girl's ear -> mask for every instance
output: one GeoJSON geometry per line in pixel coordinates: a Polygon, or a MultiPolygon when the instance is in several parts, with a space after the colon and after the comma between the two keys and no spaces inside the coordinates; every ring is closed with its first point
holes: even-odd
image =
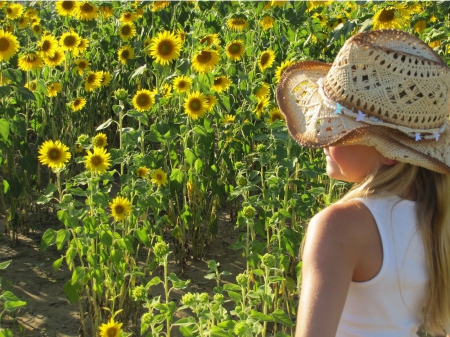
{"type": "Polygon", "coordinates": [[[398,160],[391,159],[386,157],[383,157],[382,160],[383,164],[387,165],[388,166],[392,166],[398,163],[398,160]]]}

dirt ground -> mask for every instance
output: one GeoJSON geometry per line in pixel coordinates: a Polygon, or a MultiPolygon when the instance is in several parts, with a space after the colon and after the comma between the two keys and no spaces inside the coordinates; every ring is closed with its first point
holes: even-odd
{"type": "MultiPolygon", "coordinates": [[[[0,237],[0,262],[13,260],[7,269],[0,271],[6,290],[11,290],[17,297],[27,302],[26,307],[22,308],[17,316],[17,320],[25,329],[25,337],[80,337],[80,318],[77,304],[73,305],[69,303],[63,290],[64,283],[72,276],[63,263],[60,270],[53,271],[52,263],[62,255],[52,247],[45,251],[38,250],[43,232],[33,232],[24,236],[19,237],[20,243],[14,248],[10,248],[5,237],[0,237]]],[[[188,266],[185,277],[180,275],[181,268],[173,261],[170,265],[170,271],[176,273],[180,279],[190,279],[191,283],[186,291],[212,293],[212,289],[216,284],[216,280],[208,280],[204,278],[208,269],[207,261],[213,259],[220,264],[220,271],[229,271],[232,275],[222,278],[222,282],[235,282],[235,276],[245,270],[245,262],[240,251],[234,251],[227,247],[237,241],[239,232],[224,214],[219,221],[219,230],[212,243],[205,259],[200,261],[188,261],[188,266]]],[[[0,323],[0,327],[11,327],[13,320],[5,317],[0,323]]],[[[171,293],[174,299],[179,300],[183,292],[171,293]]],[[[0,233],[4,232],[2,225],[0,221],[0,233]]],[[[179,313],[180,318],[185,314],[179,313]]]]}

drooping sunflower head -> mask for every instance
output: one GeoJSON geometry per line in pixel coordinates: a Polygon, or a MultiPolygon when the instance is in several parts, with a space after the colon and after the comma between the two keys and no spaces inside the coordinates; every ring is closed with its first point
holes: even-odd
{"type": "Polygon", "coordinates": [[[231,80],[226,76],[219,76],[214,78],[214,82],[211,88],[213,90],[217,92],[218,93],[220,93],[226,90],[231,84],[231,80]]]}
{"type": "Polygon", "coordinates": [[[57,1],[55,2],[55,6],[57,13],[61,16],[74,16],[77,10],[78,2],[79,1],[57,1]]]}
{"type": "MultiPolygon", "coordinates": [[[[109,204],[109,205],[111,209],[111,213],[114,218],[115,221],[122,221],[126,219],[131,212],[132,208],[131,203],[128,199],[120,196],[119,196],[115,198],[109,204]]],[[[107,332],[107,336],[113,336],[117,333],[116,329],[115,331],[111,331],[107,332]]]]}
{"type": "Polygon", "coordinates": [[[85,90],[88,91],[92,91],[100,87],[101,86],[102,74],[99,72],[89,71],[85,79],[85,90]]]}
{"type": "Polygon", "coordinates": [[[25,10],[24,16],[28,18],[38,18],[39,14],[39,13],[36,9],[29,7],[25,10]]]}
{"type": "Polygon", "coordinates": [[[98,9],[103,18],[103,19],[107,19],[111,17],[114,14],[113,9],[110,5],[106,4],[103,5],[98,8],[100,9],[98,9]]]}
{"type": "Polygon", "coordinates": [[[263,97],[262,99],[258,99],[257,104],[253,111],[253,113],[254,111],[259,119],[267,106],[268,106],[269,102],[269,97],[263,97]]]}
{"type": "Polygon", "coordinates": [[[233,61],[239,61],[244,53],[244,44],[242,40],[235,40],[231,42],[226,46],[226,53],[227,57],[233,61]]]}
{"type": "Polygon", "coordinates": [[[6,32],[1,29],[0,30],[0,61],[9,61],[10,58],[15,55],[19,48],[19,43],[17,37],[8,32],[6,32]]]}
{"type": "Polygon", "coordinates": [[[107,139],[107,135],[103,133],[99,133],[93,137],[92,138],[91,142],[94,147],[105,147],[107,144],[108,146],[107,139]]]}
{"type": "Polygon", "coordinates": [[[26,16],[23,16],[18,19],[18,27],[19,29],[23,29],[27,27],[29,22],[30,22],[30,18],[26,16]]]}
{"type": "Polygon", "coordinates": [[[136,169],[136,175],[141,178],[145,178],[149,175],[150,171],[150,169],[149,168],[145,166],[142,166],[136,169]]]}
{"type": "Polygon", "coordinates": [[[110,166],[111,157],[110,153],[107,153],[106,149],[101,147],[94,147],[92,152],[88,150],[85,158],[84,156],[86,169],[92,172],[102,173],[106,171],[110,166]]]}
{"type": "Polygon", "coordinates": [[[179,93],[189,91],[191,88],[192,83],[192,79],[184,75],[183,75],[175,78],[173,82],[173,87],[175,91],[179,93]]]}
{"type": "Polygon", "coordinates": [[[152,40],[152,44],[149,50],[151,56],[154,57],[156,62],[162,65],[167,65],[171,62],[179,57],[182,46],[182,42],[177,35],[169,31],[163,31],[162,33],[158,33],[158,35],[152,40]]]}
{"type": "Polygon", "coordinates": [[[216,45],[217,47],[221,43],[218,32],[214,34],[208,34],[203,37],[199,39],[200,44],[205,44],[208,46],[216,45]]]}
{"type": "Polygon", "coordinates": [[[134,57],[134,50],[131,46],[127,45],[126,45],[119,49],[118,54],[118,60],[124,65],[126,65],[128,60],[133,59],[134,57]]]}
{"type": "Polygon", "coordinates": [[[55,52],[58,47],[58,42],[57,40],[54,36],[49,34],[44,34],[46,35],[43,35],[39,43],[38,42],[38,47],[39,51],[43,57],[53,57],[55,52]]]}
{"type": "Polygon", "coordinates": [[[243,17],[235,17],[227,20],[227,25],[229,29],[233,31],[240,32],[244,31],[248,26],[248,20],[243,17]]]}
{"type": "Polygon", "coordinates": [[[196,91],[188,94],[184,101],[184,105],[185,113],[191,118],[195,120],[204,116],[208,109],[209,105],[206,98],[204,94],[199,92],[200,91],[196,91]]]}
{"type": "Polygon", "coordinates": [[[275,21],[272,17],[268,16],[264,16],[260,21],[260,24],[263,30],[267,30],[273,27],[275,22],[275,21]]]}
{"type": "Polygon", "coordinates": [[[71,157],[69,150],[69,148],[59,141],[48,140],[41,145],[39,149],[39,154],[38,158],[41,164],[46,165],[52,169],[62,168],[68,161],[71,157]]]}
{"type": "Polygon", "coordinates": [[[127,11],[125,12],[124,12],[120,15],[119,20],[122,23],[128,23],[132,22],[136,20],[136,16],[133,12],[127,11]]]}
{"type": "Polygon", "coordinates": [[[70,105],[72,112],[76,112],[81,110],[86,104],[86,99],[82,97],[77,97],[79,98],[75,98],[70,104],[70,105]]]}
{"type": "Polygon", "coordinates": [[[142,89],[137,91],[132,100],[132,103],[135,109],[142,112],[149,111],[153,106],[155,102],[154,94],[150,91],[146,89],[142,89]]]}
{"type": "Polygon", "coordinates": [[[121,326],[122,328],[123,323],[121,323],[115,322],[113,318],[112,317],[108,323],[104,323],[99,327],[100,337],[120,337],[122,331],[121,326]]]}
{"type": "Polygon", "coordinates": [[[160,11],[164,9],[170,5],[170,1],[166,1],[156,0],[158,1],[154,1],[151,11],[154,12],[160,11]]]}
{"type": "Polygon", "coordinates": [[[98,16],[98,7],[95,5],[87,1],[82,1],[76,6],[75,15],[79,20],[84,21],[90,21],[96,19],[98,16]]]}
{"type": "Polygon", "coordinates": [[[263,71],[271,67],[273,64],[275,60],[275,52],[269,49],[264,51],[263,51],[260,56],[258,64],[261,70],[262,71],[263,71]]]}
{"type": "Polygon", "coordinates": [[[89,40],[85,38],[81,38],[79,45],[78,44],[77,48],[80,54],[81,53],[82,53],[87,50],[87,48],[89,44],[89,40]]]}
{"type": "Polygon", "coordinates": [[[119,30],[119,34],[120,38],[124,41],[127,41],[133,38],[136,34],[136,29],[134,24],[132,23],[134,22],[129,22],[122,24],[122,25],[119,30]]]}
{"type": "Polygon", "coordinates": [[[382,6],[375,14],[372,19],[373,21],[373,30],[384,29],[390,29],[388,28],[397,29],[401,29],[410,23],[409,21],[411,14],[410,10],[407,9],[405,4],[396,4],[392,6],[382,6]]]}
{"type": "Polygon", "coordinates": [[[275,108],[270,109],[269,113],[269,117],[267,121],[270,123],[273,123],[277,120],[285,120],[285,116],[281,113],[280,109],[275,107],[275,108]]]}
{"type": "Polygon", "coordinates": [[[59,48],[55,49],[54,55],[51,57],[46,57],[44,58],[44,62],[47,66],[54,67],[55,67],[63,63],[65,59],[65,53],[58,47],[59,48]]]}
{"type": "Polygon", "coordinates": [[[153,183],[158,185],[158,187],[166,185],[168,181],[166,173],[161,169],[157,168],[159,169],[154,170],[150,177],[152,182],[153,183]]]}
{"type": "Polygon", "coordinates": [[[262,82],[258,88],[257,89],[255,93],[256,97],[259,99],[261,99],[270,95],[270,86],[266,82],[262,82]]]}
{"type": "Polygon", "coordinates": [[[57,96],[58,93],[61,92],[62,88],[62,84],[57,82],[52,82],[48,84],[47,89],[47,96],[49,97],[53,97],[57,96]]]}
{"type": "Polygon", "coordinates": [[[86,71],[90,69],[90,61],[84,58],[80,58],[82,59],[77,59],[74,61],[76,66],[75,68],[80,76],[82,74],[86,71]]]}
{"type": "Polygon", "coordinates": [[[217,51],[210,49],[205,49],[195,54],[192,60],[192,66],[194,70],[200,73],[204,73],[210,71],[212,71],[217,64],[218,66],[219,59],[219,55],[217,51]]]}
{"type": "Polygon", "coordinates": [[[228,114],[224,115],[221,119],[221,123],[224,124],[233,124],[235,120],[236,116],[234,116],[230,114],[228,114]]]}
{"type": "Polygon", "coordinates": [[[18,63],[19,68],[24,71],[37,70],[42,68],[43,66],[43,59],[37,54],[33,53],[29,53],[20,57],[18,63]]]}
{"type": "Polygon", "coordinates": [[[67,32],[62,35],[59,41],[60,47],[64,50],[70,51],[73,52],[77,52],[78,50],[77,49],[81,41],[81,37],[76,32],[72,31],[68,32],[67,32]]]}
{"type": "Polygon", "coordinates": [[[42,31],[42,25],[39,23],[34,23],[32,24],[31,25],[31,29],[34,35],[38,36],[41,35],[42,31]]]}
{"type": "Polygon", "coordinates": [[[101,72],[97,72],[101,75],[101,87],[107,86],[111,81],[112,77],[110,72],[106,71],[99,71],[101,72]]]}
{"type": "Polygon", "coordinates": [[[29,82],[25,83],[24,87],[30,90],[31,91],[36,91],[37,89],[37,80],[33,80],[31,81],[27,81],[29,82]]]}
{"type": "Polygon", "coordinates": [[[279,67],[277,67],[276,73],[275,71],[276,83],[277,83],[280,81],[281,77],[288,67],[289,68],[292,64],[293,66],[294,62],[289,60],[287,60],[283,62],[282,63],[279,67]]]}
{"type": "Polygon", "coordinates": [[[159,96],[160,94],[161,98],[170,98],[172,94],[172,87],[169,83],[165,83],[160,89],[159,92],[159,96]]]}
{"type": "Polygon", "coordinates": [[[206,97],[206,101],[208,105],[208,111],[212,111],[214,107],[217,103],[217,99],[216,96],[212,95],[207,95],[206,97]]]}

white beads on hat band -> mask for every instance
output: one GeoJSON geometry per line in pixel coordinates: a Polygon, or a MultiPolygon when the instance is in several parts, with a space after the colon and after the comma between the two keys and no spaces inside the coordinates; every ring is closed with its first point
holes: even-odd
{"type": "Polygon", "coordinates": [[[378,118],[373,116],[368,116],[359,109],[357,113],[328,98],[325,94],[323,88],[323,78],[318,79],[318,91],[322,98],[323,104],[334,111],[334,114],[340,115],[343,114],[346,116],[351,117],[356,119],[356,122],[361,122],[372,125],[381,125],[391,128],[396,129],[402,132],[408,136],[415,139],[415,141],[419,141],[423,139],[428,140],[434,139],[437,141],[439,140],[440,136],[445,130],[445,122],[440,128],[432,129],[414,129],[385,122],[378,118]]]}

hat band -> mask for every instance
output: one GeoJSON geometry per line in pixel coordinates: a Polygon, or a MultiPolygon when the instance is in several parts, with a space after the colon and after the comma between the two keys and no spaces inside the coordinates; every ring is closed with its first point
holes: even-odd
{"type": "Polygon", "coordinates": [[[437,141],[439,140],[440,136],[445,130],[445,122],[440,128],[430,129],[415,129],[402,126],[386,122],[376,117],[372,116],[368,116],[360,110],[356,113],[352,110],[351,110],[332,100],[327,97],[323,89],[323,84],[324,78],[322,77],[317,82],[319,87],[318,90],[319,94],[321,95],[323,104],[329,108],[334,110],[334,114],[338,115],[342,114],[349,117],[355,118],[357,122],[362,122],[367,124],[374,125],[383,126],[398,130],[417,141],[424,139],[427,140],[435,139],[437,141]]]}

